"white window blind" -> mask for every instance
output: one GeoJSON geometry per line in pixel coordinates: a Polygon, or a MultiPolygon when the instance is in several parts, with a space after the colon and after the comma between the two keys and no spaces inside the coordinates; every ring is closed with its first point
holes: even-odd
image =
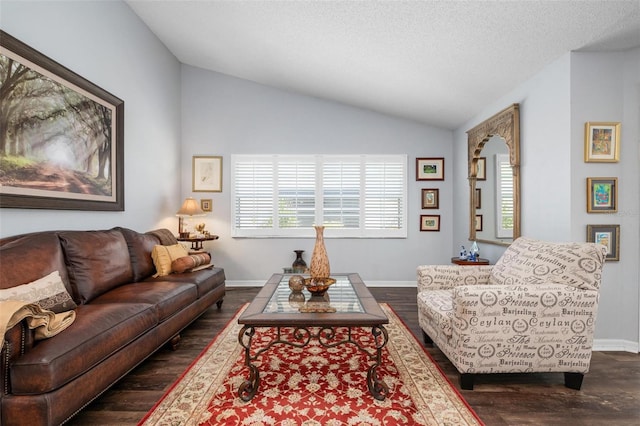
{"type": "Polygon", "coordinates": [[[406,237],[406,171],[407,157],[402,155],[233,155],[231,159],[232,187],[232,237],[315,237],[314,224],[324,224],[326,237],[358,237],[367,238],[406,237]]]}
{"type": "Polygon", "coordinates": [[[509,160],[509,154],[496,154],[496,222],[496,238],[513,238],[514,199],[513,176],[513,172],[509,160]]]}

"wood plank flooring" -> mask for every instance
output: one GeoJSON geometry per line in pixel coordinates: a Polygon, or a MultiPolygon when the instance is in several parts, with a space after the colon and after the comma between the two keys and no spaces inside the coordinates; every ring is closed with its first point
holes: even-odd
{"type": "MultiPolygon", "coordinates": [[[[429,352],[470,405],[487,425],[640,425],[640,355],[622,352],[595,352],[592,357],[591,370],[585,377],[581,391],[575,391],[564,387],[562,373],[534,374],[488,375],[476,377],[474,391],[460,390],[456,370],[436,347],[426,347],[429,352]]],[[[215,305],[183,332],[180,346],[176,352],[163,347],[72,419],[68,425],[135,425],[146,414],[212,339],[227,323],[243,303],[250,302],[258,292],[259,288],[228,288],[222,309],[218,310],[215,305]]],[[[421,331],[418,325],[415,288],[370,288],[378,302],[387,302],[422,343],[421,331]]]]}

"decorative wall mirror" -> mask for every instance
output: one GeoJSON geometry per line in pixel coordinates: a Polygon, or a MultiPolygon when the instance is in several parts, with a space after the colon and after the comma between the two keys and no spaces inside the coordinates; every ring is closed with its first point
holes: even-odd
{"type": "Polygon", "coordinates": [[[514,104],[467,131],[468,139],[468,170],[470,190],[470,225],[469,240],[507,246],[520,236],[520,168],[519,104],[514,104]]]}

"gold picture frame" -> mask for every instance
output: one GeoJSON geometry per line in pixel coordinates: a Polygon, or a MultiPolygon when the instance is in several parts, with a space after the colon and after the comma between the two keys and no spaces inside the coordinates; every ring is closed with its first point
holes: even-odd
{"type": "Polygon", "coordinates": [[[193,156],[192,163],[192,192],[222,192],[222,156],[193,156]]]}
{"type": "Polygon", "coordinates": [[[590,177],[586,179],[587,185],[587,213],[615,213],[618,209],[618,189],[618,179],[615,177],[590,177]]]}
{"type": "Polygon", "coordinates": [[[585,135],[584,162],[619,162],[621,122],[585,122],[585,135]]]}
{"type": "Polygon", "coordinates": [[[607,247],[606,261],[620,261],[620,225],[587,225],[587,242],[593,242],[602,244],[607,247]]]}
{"type": "Polygon", "coordinates": [[[200,200],[200,204],[201,210],[203,210],[205,212],[212,212],[212,199],[202,199],[200,200]]]}

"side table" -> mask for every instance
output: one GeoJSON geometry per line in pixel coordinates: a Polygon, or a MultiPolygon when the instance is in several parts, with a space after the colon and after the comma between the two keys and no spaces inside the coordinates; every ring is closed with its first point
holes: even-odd
{"type": "Polygon", "coordinates": [[[459,257],[452,257],[451,260],[452,263],[458,265],[469,265],[474,266],[485,265],[489,265],[489,260],[484,258],[480,258],[476,261],[472,261],[464,259],[460,259],[459,257]]]}
{"type": "Polygon", "coordinates": [[[203,251],[203,241],[211,241],[216,240],[220,237],[216,235],[208,235],[210,236],[200,237],[201,238],[195,237],[193,238],[189,237],[185,238],[177,237],[177,240],[183,242],[191,242],[191,251],[198,252],[203,251]]]}

